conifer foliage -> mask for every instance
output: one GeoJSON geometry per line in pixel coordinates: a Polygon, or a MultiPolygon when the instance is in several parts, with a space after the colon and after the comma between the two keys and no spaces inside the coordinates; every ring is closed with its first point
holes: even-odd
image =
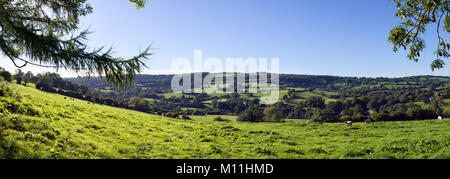
{"type": "MultiPolygon", "coordinates": [[[[86,0],[0,0],[0,51],[12,61],[16,67],[20,68],[31,65],[53,68],[57,70],[62,69],[74,71],[83,75],[90,76],[98,75],[105,78],[108,83],[113,84],[117,86],[124,87],[134,80],[134,75],[141,72],[145,65],[144,60],[148,58],[151,54],[148,48],[134,57],[127,59],[112,56],[112,49],[96,48],[89,48],[86,44],[87,36],[90,32],[85,30],[80,33],[76,33],[79,29],[80,18],[92,13],[93,9],[86,0]]],[[[135,3],[137,8],[142,8],[146,2],[142,0],[130,0],[130,3],[135,3]]]]}

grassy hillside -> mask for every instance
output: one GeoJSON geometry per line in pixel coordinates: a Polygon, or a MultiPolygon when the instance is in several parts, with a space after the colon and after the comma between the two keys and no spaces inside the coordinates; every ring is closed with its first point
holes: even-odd
{"type": "MultiPolygon", "coordinates": [[[[6,115],[2,115],[0,122],[0,158],[192,158],[304,158],[450,158],[450,120],[441,120],[397,122],[381,122],[369,124],[358,123],[349,128],[340,123],[312,124],[306,124],[304,120],[290,120],[286,123],[275,124],[271,123],[237,123],[234,116],[224,116],[232,122],[213,122],[214,116],[195,116],[191,122],[178,119],[172,119],[129,110],[94,104],[79,100],[72,100],[60,95],[43,92],[30,87],[8,84],[13,88],[21,93],[23,97],[22,102],[27,109],[34,110],[38,113],[35,117],[26,112],[6,115]]],[[[2,98],[1,105],[9,105],[8,98],[2,98]]]]}

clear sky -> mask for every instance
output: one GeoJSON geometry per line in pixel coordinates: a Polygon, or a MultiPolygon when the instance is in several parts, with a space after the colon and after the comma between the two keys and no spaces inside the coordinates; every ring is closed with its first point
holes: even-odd
{"type": "MultiPolygon", "coordinates": [[[[90,0],[95,12],[83,19],[82,28],[88,28],[95,33],[90,35],[89,46],[96,47],[104,45],[114,47],[115,56],[131,57],[153,42],[154,54],[147,64],[149,68],[143,73],[170,73],[171,61],[178,56],[193,59],[193,50],[202,49],[205,57],[217,57],[221,58],[234,57],[275,57],[280,58],[280,69],[282,73],[346,76],[393,77],[421,75],[450,75],[450,64],[444,69],[432,73],[429,66],[435,57],[433,53],[437,45],[433,31],[429,29],[427,37],[427,48],[419,63],[409,62],[404,52],[394,53],[387,40],[389,32],[399,20],[394,17],[396,8],[392,0],[150,0],[145,9],[137,10],[126,0],[90,0]]],[[[9,70],[14,70],[10,61],[1,56],[1,65],[9,70]]],[[[22,70],[38,72],[50,69],[28,68],[22,70]]],[[[60,72],[66,77],[74,74],[60,72]]]]}

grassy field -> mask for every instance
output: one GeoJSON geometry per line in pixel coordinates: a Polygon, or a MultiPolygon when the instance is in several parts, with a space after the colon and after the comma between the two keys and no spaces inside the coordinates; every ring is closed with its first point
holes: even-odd
{"type": "Polygon", "coordinates": [[[193,120],[189,121],[174,119],[123,109],[94,104],[89,104],[85,101],[64,99],[64,96],[39,91],[33,88],[10,84],[11,87],[19,91],[24,97],[23,102],[39,112],[39,116],[31,116],[15,114],[4,116],[0,121],[0,158],[115,158],[212,159],[241,159],[256,158],[267,159],[340,158],[450,158],[450,120],[440,120],[397,122],[381,122],[369,124],[358,123],[350,127],[338,123],[317,124],[319,123],[306,124],[304,120],[289,120],[285,123],[241,123],[236,121],[234,116],[223,116],[231,122],[216,122],[212,120],[217,116],[192,116],[193,120]]]}

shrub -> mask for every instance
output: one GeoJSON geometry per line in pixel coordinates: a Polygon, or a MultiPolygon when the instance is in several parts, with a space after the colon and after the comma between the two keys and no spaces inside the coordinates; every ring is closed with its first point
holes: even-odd
{"type": "MultiPolygon", "coordinates": [[[[129,106],[130,107],[140,111],[146,112],[150,111],[149,102],[146,100],[140,97],[136,96],[136,97],[131,98],[128,104],[129,106]]],[[[109,103],[111,102],[109,99],[109,103]]]]}
{"type": "Polygon", "coordinates": [[[10,88],[9,88],[5,82],[0,82],[0,97],[6,97],[14,99],[20,102],[22,98],[22,97],[19,93],[14,91],[10,88]]]}
{"type": "Polygon", "coordinates": [[[390,118],[389,114],[383,112],[379,112],[381,113],[378,113],[374,115],[373,114],[373,118],[372,116],[373,120],[378,121],[389,121],[390,119],[390,118]]]}
{"type": "Polygon", "coordinates": [[[35,116],[39,115],[38,111],[26,104],[24,104],[21,102],[15,99],[11,98],[0,97],[0,113],[4,113],[9,114],[11,113],[16,114],[22,114],[26,115],[35,116]]]}
{"type": "Polygon", "coordinates": [[[319,96],[309,96],[306,101],[306,104],[310,107],[319,108],[323,108],[325,105],[325,101],[323,97],[319,96]]]}
{"type": "Polygon", "coordinates": [[[264,111],[265,117],[265,121],[268,122],[282,122],[283,115],[281,111],[275,106],[267,108],[266,107],[264,111]]]}
{"type": "Polygon", "coordinates": [[[315,109],[311,117],[311,119],[315,122],[335,122],[339,121],[336,114],[334,114],[334,112],[329,110],[325,110],[315,109]]]}
{"type": "Polygon", "coordinates": [[[450,117],[450,109],[445,109],[445,111],[444,109],[442,113],[443,117],[448,117],[446,118],[450,117]]]}
{"type": "Polygon", "coordinates": [[[356,114],[355,116],[354,114],[352,121],[355,122],[362,122],[366,120],[367,118],[368,117],[362,114],[356,114]]]}
{"type": "Polygon", "coordinates": [[[165,117],[174,118],[175,118],[175,119],[179,117],[179,114],[176,112],[168,112],[164,114],[165,117]]]}
{"type": "Polygon", "coordinates": [[[396,121],[407,120],[408,120],[408,117],[405,112],[401,111],[396,111],[392,113],[391,112],[390,117],[391,119],[396,121]]]}
{"type": "Polygon", "coordinates": [[[346,121],[351,121],[352,120],[351,116],[347,115],[344,115],[340,117],[339,120],[343,122],[346,121]]]}
{"type": "Polygon", "coordinates": [[[230,120],[222,118],[223,117],[219,116],[215,118],[214,117],[214,121],[221,122],[229,122],[230,120]]]}
{"type": "Polygon", "coordinates": [[[182,115],[182,119],[187,120],[192,120],[189,116],[185,115],[182,115]]]}
{"type": "Polygon", "coordinates": [[[412,108],[408,109],[406,113],[409,118],[412,119],[418,120],[429,119],[433,119],[437,118],[437,117],[436,113],[429,109],[425,109],[419,108],[415,107],[417,108],[412,108]]]}
{"type": "Polygon", "coordinates": [[[9,82],[13,81],[12,80],[12,74],[10,72],[3,70],[0,71],[0,76],[4,78],[3,79],[9,82]]]}
{"type": "Polygon", "coordinates": [[[264,120],[264,115],[260,109],[256,105],[252,105],[254,106],[251,106],[246,110],[238,117],[238,121],[245,122],[263,122],[264,120]]]}

